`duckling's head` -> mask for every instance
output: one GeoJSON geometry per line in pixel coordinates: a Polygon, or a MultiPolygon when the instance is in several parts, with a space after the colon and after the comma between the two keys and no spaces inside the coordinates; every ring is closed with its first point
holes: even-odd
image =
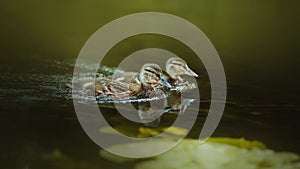
{"type": "Polygon", "coordinates": [[[168,59],[166,63],[166,71],[170,76],[171,78],[176,79],[180,79],[180,75],[186,75],[196,77],[198,77],[198,75],[189,68],[186,62],[182,59],[178,57],[173,57],[169,59],[168,59]]]}
{"type": "Polygon", "coordinates": [[[160,86],[164,86],[170,89],[172,87],[165,79],[163,75],[162,69],[161,69],[159,65],[155,64],[145,64],[141,69],[139,76],[140,81],[144,87],[151,87],[160,86]]]}

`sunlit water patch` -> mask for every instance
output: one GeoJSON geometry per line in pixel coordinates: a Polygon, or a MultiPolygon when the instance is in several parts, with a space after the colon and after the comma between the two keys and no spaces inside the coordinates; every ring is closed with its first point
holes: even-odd
{"type": "Polygon", "coordinates": [[[5,73],[0,76],[0,81],[2,81],[0,88],[1,97],[6,99],[10,99],[22,101],[22,100],[33,101],[52,101],[64,99],[71,99],[70,89],[64,84],[70,81],[71,77],[70,75],[57,75],[37,74],[27,73],[15,74],[5,73]]]}

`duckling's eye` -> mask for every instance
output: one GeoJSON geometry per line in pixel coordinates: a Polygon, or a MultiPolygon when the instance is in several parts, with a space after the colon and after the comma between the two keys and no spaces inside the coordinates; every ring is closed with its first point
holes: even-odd
{"type": "Polygon", "coordinates": [[[180,67],[184,67],[185,64],[180,61],[176,61],[171,64],[176,65],[180,67]]]}

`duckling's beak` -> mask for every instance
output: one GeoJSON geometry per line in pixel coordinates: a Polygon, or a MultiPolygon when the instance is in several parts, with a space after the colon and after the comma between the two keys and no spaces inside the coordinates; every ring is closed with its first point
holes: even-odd
{"type": "Polygon", "coordinates": [[[160,76],[160,81],[163,85],[169,89],[173,88],[172,87],[165,79],[163,76],[160,76]]]}
{"type": "Polygon", "coordinates": [[[189,75],[194,77],[198,77],[198,75],[187,66],[186,65],[187,75],[189,75]]]}

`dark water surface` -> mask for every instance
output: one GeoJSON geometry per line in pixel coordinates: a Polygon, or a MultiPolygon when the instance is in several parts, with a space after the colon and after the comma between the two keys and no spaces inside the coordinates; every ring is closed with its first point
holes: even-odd
{"type": "MultiPolygon", "coordinates": [[[[124,168],[124,167],[101,158],[99,155],[99,147],[89,139],[81,127],[75,114],[71,97],[71,90],[64,85],[72,79],[72,65],[73,61],[63,60],[65,61],[32,59],[30,67],[25,66],[17,71],[8,66],[1,68],[2,73],[0,77],[2,82],[1,85],[1,125],[2,135],[1,144],[4,145],[0,155],[1,159],[5,160],[4,164],[5,168],[23,168],[27,166],[31,168],[72,168],[72,166],[81,166],[81,168],[124,168]]],[[[257,87],[245,85],[234,86],[229,83],[229,95],[222,121],[213,136],[220,137],[244,137],[248,139],[259,140],[267,144],[268,147],[280,151],[289,151],[300,153],[298,144],[299,136],[296,134],[299,132],[298,119],[299,107],[291,103],[270,103],[261,98],[254,99],[246,98],[250,101],[238,101],[238,95],[230,95],[237,89],[250,90],[260,92],[265,91],[257,87]]],[[[188,137],[197,138],[206,117],[206,114],[210,103],[204,100],[201,104],[197,120],[193,128],[188,137]]],[[[109,119],[112,125],[119,125],[130,128],[132,124],[127,122],[117,114],[115,110],[104,105],[101,109],[108,121],[109,119]]],[[[169,121],[173,121],[177,116],[165,115],[162,118],[162,125],[170,125],[169,121]]],[[[204,92],[203,97],[210,94],[204,92]]],[[[128,166],[130,169],[131,162],[128,166]]]]}
{"type": "MultiPolygon", "coordinates": [[[[177,15],[186,19],[198,26],[210,39],[216,48],[224,65],[228,86],[228,98],[223,118],[213,136],[218,137],[242,137],[252,140],[258,140],[264,142],[268,147],[278,151],[288,151],[300,153],[299,140],[300,126],[298,121],[300,117],[299,96],[300,77],[299,70],[299,26],[298,22],[299,18],[298,6],[296,1],[239,1],[235,0],[225,1],[192,1],[188,3],[179,1],[142,1],[138,2],[94,1],[87,3],[83,1],[46,1],[40,2],[32,0],[28,1],[6,1],[0,2],[0,19],[2,23],[0,31],[0,73],[0,98],[1,150],[0,154],[1,168],[5,169],[72,168],[131,168],[133,164],[120,165],[101,158],[99,154],[99,147],[89,139],[81,127],[75,114],[71,97],[71,91],[65,84],[71,81],[73,68],[76,58],[82,46],[91,34],[106,23],[127,14],[146,11],[154,11],[165,12],[177,15]]],[[[159,47],[171,51],[185,59],[193,70],[201,75],[198,82],[202,100],[198,119],[188,137],[197,138],[206,116],[206,112],[209,107],[209,90],[208,79],[203,66],[191,50],[177,41],[162,36],[146,35],[133,37],[121,42],[108,53],[102,64],[109,66],[117,66],[128,54],[140,49],[152,47],[159,47]]],[[[167,115],[162,118],[163,123],[174,120],[177,116],[167,115]]],[[[114,114],[114,109],[103,106],[104,114],[114,114]]],[[[111,115],[111,119],[126,125],[126,122],[116,116],[111,115]]]]}

